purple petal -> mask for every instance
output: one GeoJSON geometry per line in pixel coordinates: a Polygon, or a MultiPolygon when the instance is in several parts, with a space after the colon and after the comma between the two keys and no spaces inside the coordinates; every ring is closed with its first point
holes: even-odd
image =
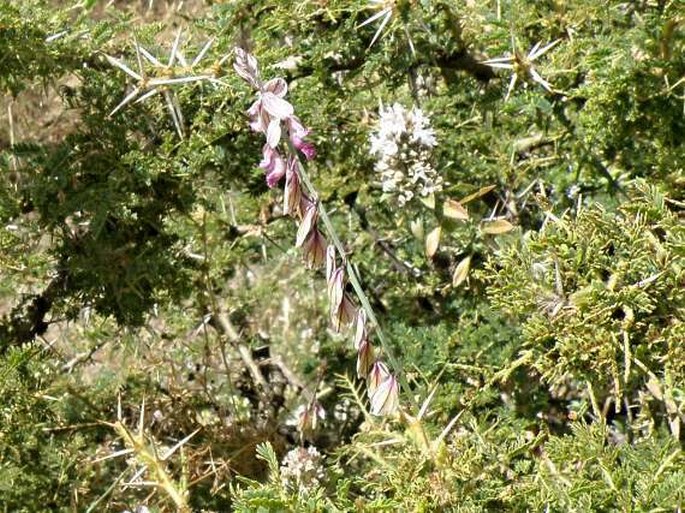
{"type": "Polygon", "coordinates": [[[288,127],[291,137],[295,137],[301,139],[307,136],[310,132],[300,121],[296,116],[290,116],[287,121],[288,127]]]}
{"type": "Polygon", "coordinates": [[[285,174],[285,168],[286,168],[284,160],[278,155],[274,162],[273,169],[267,173],[266,180],[268,187],[273,188],[282,178],[285,174]]]}
{"type": "Polygon", "coordinates": [[[264,92],[261,97],[263,108],[268,112],[270,116],[280,119],[285,119],[293,115],[294,109],[290,103],[269,92],[264,92]]]}
{"type": "Polygon", "coordinates": [[[279,119],[274,118],[270,120],[267,130],[266,134],[267,138],[267,143],[271,148],[275,148],[278,144],[280,140],[281,134],[281,128],[279,119]]]}
{"type": "Polygon", "coordinates": [[[259,133],[266,133],[267,129],[270,119],[267,113],[263,108],[262,102],[260,98],[260,100],[255,101],[247,112],[251,119],[250,124],[251,129],[259,133]]]}
{"type": "Polygon", "coordinates": [[[316,148],[312,143],[308,142],[302,142],[299,146],[295,145],[298,150],[301,151],[307,160],[311,160],[315,158],[316,154],[316,148]]]}
{"type": "Polygon", "coordinates": [[[263,91],[271,93],[275,95],[280,98],[282,98],[286,95],[288,88],[287,84],[285,80],[281,78],[275,78],[266,82],[263,86],[263,91]]]}
{"type": "Polygon", "coordinates": [[[268,145],[264,145],[263,150],[262,159],[259,165],[259,167],[264,169],[268,171],[272,170],[275,164],[275,160],[279,153],[268,145]]]}

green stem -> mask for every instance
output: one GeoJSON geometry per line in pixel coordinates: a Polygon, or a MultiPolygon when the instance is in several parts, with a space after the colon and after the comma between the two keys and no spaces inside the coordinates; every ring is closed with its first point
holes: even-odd
{"type": "Polygon", "coordinates": [[[412,390],[406,378],[402,365],[395,355],[382,331],[380,324],[362,287],[357,273],[346,257],[343,246],[337,234],[325,207],[318,199],[318,194],[309,177],[295,148],[288,142],[291,154],[296,158],[298,166],[298,172],[300,179],[304,184],[313,198],[318,204],[318,214],[323,223],[328,235],[339,255],[343,258],[348,278],[369,321],[376,329],[376,334],[383,351],[390,363],[404,393],[409,399],[414,410],[418,411],[419,407],[413,395],[412,390]]]}

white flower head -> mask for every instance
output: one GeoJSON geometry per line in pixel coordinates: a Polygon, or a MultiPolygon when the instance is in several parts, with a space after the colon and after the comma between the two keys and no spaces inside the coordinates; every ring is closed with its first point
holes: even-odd
{"type": "Polygon", "coordinates": [[[298,493],[306,495],[324,482],[326,475],[325,469],[323,465],[323,457],[315,447],[311,446],[306,449],[301,447],[293,449],[287,453],[283,460],[280,468],[281,482],[285,488],[298,493]]]}
{"type": "Polygon", "coordinates": [[[398,102],[386,108],[381,105],[377,129],[370,135],[370,154],[376,158],[375,170],[379,176],[383,192],[388,196],[394,196],[401,207],[416,196],[425,197],[442,190],[443,181],[430,162],[433,148],[437,145],[437,140],[429,118],[417,107],[408,110],[398,102]]]}

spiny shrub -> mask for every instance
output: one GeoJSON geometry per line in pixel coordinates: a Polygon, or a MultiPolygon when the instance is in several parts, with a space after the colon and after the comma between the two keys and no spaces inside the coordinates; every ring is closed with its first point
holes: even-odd
{"type": "Polygon", "coordinates": [[[576,214],[555,218],[551,216],[540,231],[526,233],[519,242],[503,249],[489,261],[487,268],[490,298],[495,306],[510,314],[523,326],[518,361],[532,368],[550,385],[558,387],[572,382],[582,387],[591,386],[603,397],[612,396],[617,411],[623,407],[624,399],[633,402],[640,392],[650,392],[658,401],[663,401],[675,427],[685,385],[685,287],[685,226],[676,210],[680,208],[656,188],[644,188],[633,192],[617,211],[612,212],[597,204],[582,208],[576,214]]]}

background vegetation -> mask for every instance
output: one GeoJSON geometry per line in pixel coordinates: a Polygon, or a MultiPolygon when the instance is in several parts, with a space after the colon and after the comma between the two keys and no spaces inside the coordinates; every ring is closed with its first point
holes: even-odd
{"type": "Polygon", "coordinates": [[[90,511],[679,511],[685,503],[685,433],[685,11],[679,1],[624,1],[294,0],[56,2],[21,0],[0,4],[0,87],[3,91],[0,144],[0,504],[6,512],[90,511]],[[388,417],[370,416],[364,383],[356,378],[356,348],[328,326],[324,272],[307,270],[293,244],[297,228],[282,211],[282,191],[267,188],[259,162],[262,142],[249,128],[246,113],[254,94],[233,70],[234,46],[242,46],[258,57],[264,78],[283,76],[289,83],[288,99],[311,132],[319,154],[307,167],[413,390],[401,395],[401,413],[388,417]],[[386,108],[395,104],[421,110],[434,129],[436,145],[421,156],[443,181],[434,195],[398,204],[397,191],[385,191],[371,142],[386,108]],[[326,417],[303,425],[302,409],[314,404],[326,417]]]}

